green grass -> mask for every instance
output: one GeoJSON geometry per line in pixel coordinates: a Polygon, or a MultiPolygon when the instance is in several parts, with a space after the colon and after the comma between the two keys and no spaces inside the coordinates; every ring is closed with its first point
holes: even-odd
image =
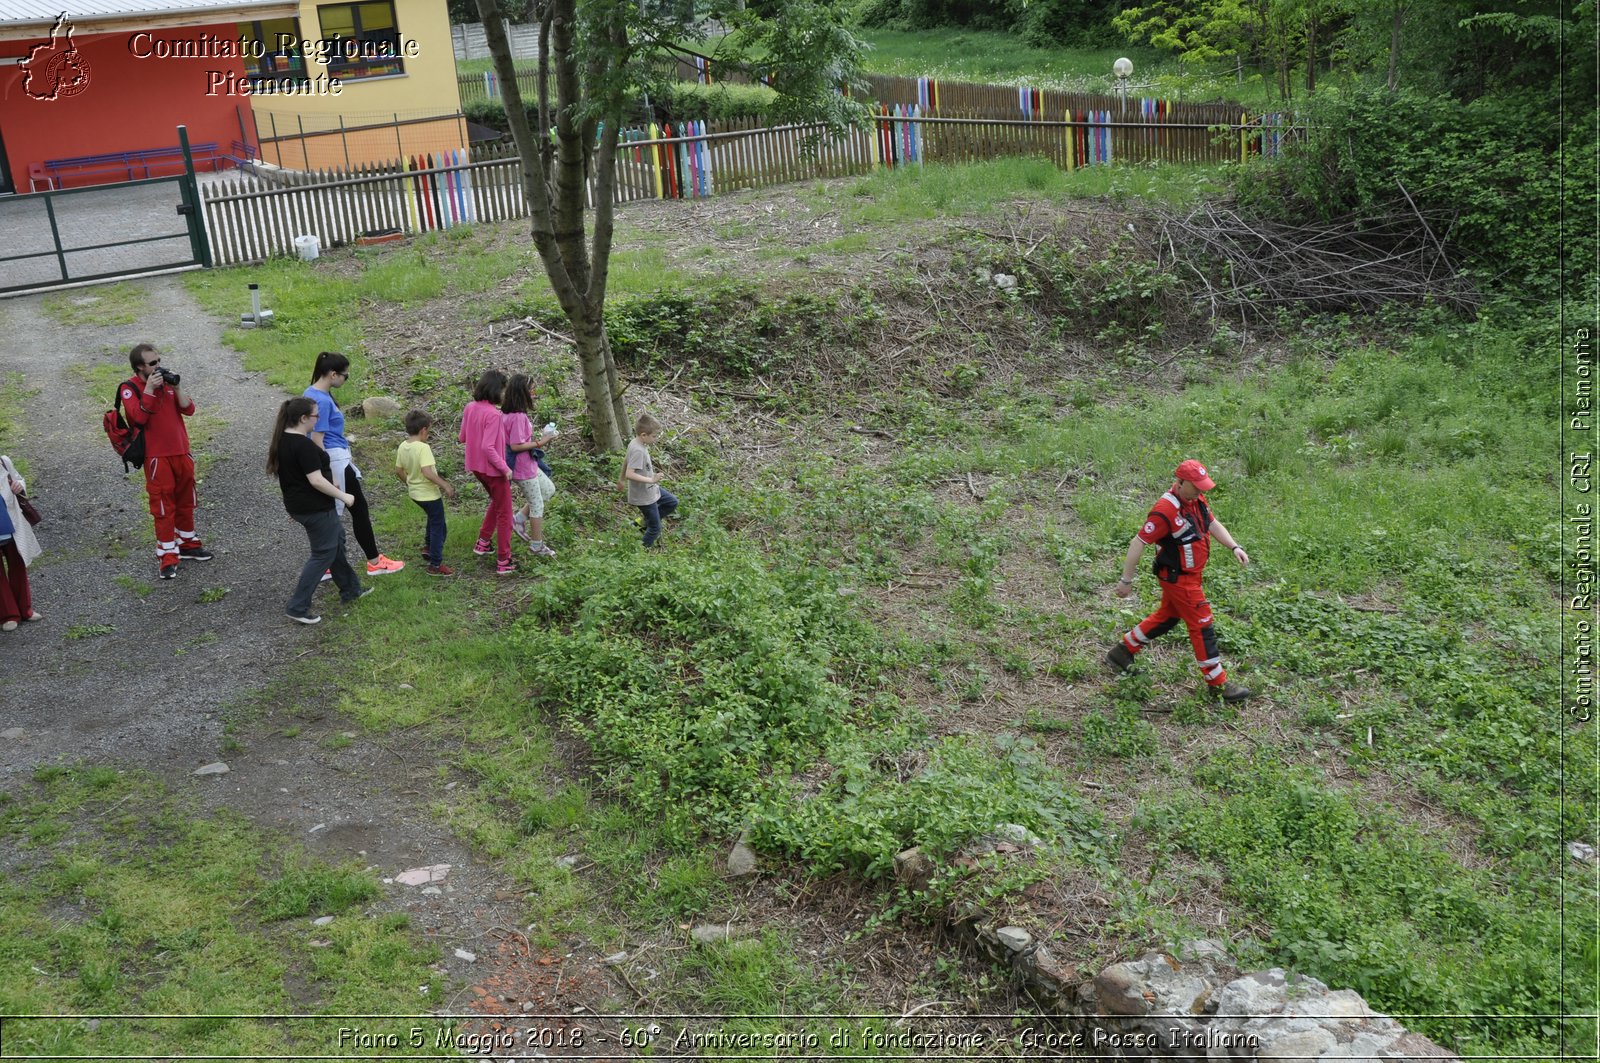
{"type": "MultiPolygon", "coordinates": [[[[1299,322],[1287,362],[1245,370],[1191,351],[1168,387],[1148,388],[1146,351],[1112,347],[1084,379],[995,378],[983,352],[910,370],[896,389],[865,379],[853,399],[901,443],[873,451],[856,435],[818,447],[804,388],[779,400],[804,429],[790,451],[745,470],[687,434],[664,447],[687,507],[660,554],[642,555],[613,495],[580,457],[566,457],[546,532],[561,562],[497,585],[463,547],[479,504],[452,506],[450,557],[467,575],[443,585],[410,568],[380,585],[381,600],[340,617],[352,647],[340,707],[372,731],[424,726],[463,745],[449,769],[473,782],[438,811],[522,883],[543,940],[632,918],[653,926],[715,914],[729,899],[707,854],[748,822],[768,855],[876,879],[909,843],[943,854],[1002,820],[1024,824],[1050,842],[1038,861],[944,883],[919,914],[964,897],[1001,909],[1037,876],[1089,874],[1119,903],[1104,919],[1112,943],[1194,933],[1163,902],[1199,880],[1265,937],[1236,943],[1251,963],[1288,962],[1333,984],[1358,986],[1376,1008],[1434,1013],[1547,1011],[1593,994],[1589,925],[1562,955],[1548,930],[1560,904],[1561,843],[1592,831],[1593,773],[1554,774],[1561,735],[1548,721],[1560,640],[1549,603],[1562,566],[1553,514],[1553,367],[1531,358],[1533,331],[1491,321],[1469,326],[1426,314],[1389,322],[1299,322]],[[1216,472],[1215,508],[1256,560],[1245,572],[1220,555],[1206,577],[1230,670],[1267,697],[1272,726],[1241,737],[1245,716],[1199,697],[1188,648],[1173,635],[1120,682],[1100,678],[1104,648],[1150,605],[1149,580],[1126,606],[1103,593],[1143,512],[1179,458],[1193,454],[1216,472]],[[1068,780],[1133,770],[1154,779],[1127,825],[1068,780]],[[907,572],[933,573],[924,613],[897,619],[875,612],[873,593],[907,572]],[[1006,712],[996,692],[1037,680],[1075,685],[1071,709],[1006,712]],[[1151,849],[1182,852],[1199,870],[1159,866],[1134,883],[1121,870],[1128,836],[1151,849]],[[591,915],[596,898],[555,859],[576,849],[597,869],[620,910],[591,915]],[[555,750],[561,726],[585,739],[595,775],[568,780],[555,750]],[[949,709],[993,715],[981,733],[948,730],[949,709]],[[1425,832],[1407,824],[1413,804],[1448,823],[1425,832]],[[1017,599],[1028,581],[1048,590],[1048,605],[1017,599]],[[942,487],[982,480],[982,503],[942,487]]],[[[697,288],[662,250],[643,247],[612,336],[647,382],[683,370],[687,381],[805,363],[818,344],[850,346],[871,323],[871,298],[697,288]],[[652,276],[681,290],[647,299],[652,276]],[[705,303],[724,321],[688,313],[705,303]]],[[[901,172],[810,193],[842,209],[857,234],[959,210],[977,216],[1017,196],[1158,195],[1182,203],[1219,178],[1218,171],[1102,171],[1078,176],[1015,160],[986,166],[901,172]]],[[[474,242],[464,237],[431,263],[405,259],[303,304],[297,328],[333,327],[362,289],[423,299],[474,242]]],[[[755,999],[789,977],[754,942],[751,956],[693,971],[705,1002],[755,999]]],[[[1553,1028],[1509,1019],[1423,1028],[1461,1050],[1551,1051],[1553,1028]]],[[[1020,296],[996,311],[1033,324],[1046,354],[1052,330],[1081,323],[1020,296]]],[[[413,542],[421,529],[414,509],[397,500],[376,509],[380,542],[413,542]]],[[[1141,275],[1086,271],[1084,299],[1141,275]]]]}
{"type": "MultiPolygon", "coordinates": [[[[1226,166],[1086,167],[1064,172],[1045,159],[1023,157],[952,166],[906,167],[881,171],[845,185],[818,185],[809,194],[845,216],[849,228],[872,231],[912,222],[944,218],[954,214],[980,217],[1019,200],[1058,200],[1099,197],[1121,200],[1144,199],[1180,206],[1221,189],[1225,183],[1226,166]]],[[[857,232],[842,240],[865,240],[865,232],[857,232]]]]}
{"type": "MultiPolygon", "coordinates": [[[[241,307],[249,308],[247,283],[260,283],[264,305],[274,310],[275,321],[272,327],[255,329],[226,328],[223,339],[243,353],[245,368],[263,373],[270,382],[297,396],[311,381],[311,373],[317,354],[325,349],[344,353],[351,358],[352,376],[340,392],[341,404],[350,405],[365,393],[366,368],[360,321],[361,289],[352,281],[331,275],[327,268],[295,259],[274,259],[256,266],[203,271],[187,274],[183,282],[204,308],[225,321],[237,322],[241,307]]],[[[391,273],[387,282],[401,286],[391,273]]]]}
{"type": "Polygon", "coordinates": [[[84,385],[84,389],[93,402],[108,409],[112,406],[119,385],[133,375],[130,368],[126,351],[105,347],[93,356],[93,361],[75,362],[69,367],[69,372],[84,385]]]}
{"type": "Polygon", "coordinates": [[[1118,88],[1111,68],[1117,58],[1127,57],[1135,64],[1127,95],[1157,97],[1194,102],[1231,101],[1257,107],[1273,104],[1277,91],[1258,74],[1248,74],[1241,84],[1230,70],[1196,69],[1177,61],[1169,54],[1145,46],[1127,43],[1105,48],[1037,47],[1026,44],[1015,34],[948,27],[913,31],[874,28],[857,31],[871,47],[862,64],[865,72],[986,84],[1019,85],[1113,96],[1118,88]]]}
{"type": "Polygon", "coordinates": [[[144,287],[136,283],[119,283],[85,289],[69,290],[48,295],[41,302],[41,309],[57,323],[64,326],[98,325],[103,326],[123,326],[135,324],[144,313],[149,296],[144,287]]]}
{"type": "MultiPolygon", "coordinates": [[[[0,805],[0,834],[18,857],[0,884],[0,1011],[9,1014],[81,1014],[172,1015],[173,1019],[137,1018],[91,1023],[42,1019],[8,1019],[7,1043],[21,1051],[98,1058],[172,1053],[269,1055],[313,1051],[314,1027],[224,1016],[282,1012],[414,1013],[442,1003],[437,976],[429,968],[438,951],[412,935],[403,916],[364,917],[354,908],[381,892],[370,873],[328,867],[291,854],[244,819],[228,814],[204,814],[144,776],[97,766],[36,772],[34,787],[13,791],[0,805]],[[299,919],[310,914],[337,914],[333,923],[313,930],[299,919]]],[[[409,1029],[375,1020],[372,1029],[409,1029]]]]}

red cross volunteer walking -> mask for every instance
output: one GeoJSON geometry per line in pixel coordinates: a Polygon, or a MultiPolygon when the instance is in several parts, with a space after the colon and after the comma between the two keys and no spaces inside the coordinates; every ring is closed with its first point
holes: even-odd
{"type": "Polygon", "coordinates": [[[1185,626],[1206,685],[1226,701],[1235,702],[1250,698],[1250,690],[1228,680],[1217,645],[1211,605],[1205,598],[1202,579],[1212,537],[1231,551],[1242,566],[1249,567],[1249,556],[1211,511],[1204,493],[1216,487],[1205,466],[1192,458],[1177,465],[1174,485],[1155,502],[1139,532],[1131,539],[1120,578],[1113,591],[1124,599],[1133,593],[1133,578],[1147,545],[1158,547],[1153,569],[1163,592],[1159,607],[1129,631],[1107,656],[1108,665],[1119,671],[1127,670],[1144,647],[1182,622],[1185,626]]]}

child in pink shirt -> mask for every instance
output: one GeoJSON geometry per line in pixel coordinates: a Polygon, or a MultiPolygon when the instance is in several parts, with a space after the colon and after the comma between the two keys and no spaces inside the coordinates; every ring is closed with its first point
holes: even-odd
{"type": "Polygon", "coordinates": [[[497,575],[509,575],[517,569],[511,559],[512,524],[511,470],[505,459],[507,440],[502,413],[498,406],[507,383],[507,377],[497,370],[489,370],[480,377],[474,389],[474,401],[463,410],[459,438],[464,447],[465,466],[478,480],[489,494],[490,503],[473,550],[479,556],[497,553],[497,575]]]}

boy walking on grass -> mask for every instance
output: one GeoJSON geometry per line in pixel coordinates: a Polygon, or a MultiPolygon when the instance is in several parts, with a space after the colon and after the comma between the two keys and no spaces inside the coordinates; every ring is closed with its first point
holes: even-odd
{"type": "Polygon", "coordinates": [[[629,442],[623,475],[629,503],[640,509],[643,525],[643,546],[654,547],[661,536],[661,519],[672,514],[678,506],[678,498],[659,486],[661,476],[656,474],[648,448],[660,437],[661,424],[647,412],[637,419],[635,437],[629,442]]]}
{"type": "Polygon", "coordinates": [[[432,418],[425,411],[413,410],[405,418],[406,440],[398,446],[395,461],[395,474],[406,484],[409,496],[421,507],[426,515],[425,557],[429,574],[449,576],[454,574],[452,569],[442,563],[442,551],[447,532],[443,496],[454,500],[456,491],[437,471],[434,456],[428,443],[432,418]]]}
{"type": "Polygon", "coordinates": [[[1231,550],[1241,566],[1249,567],[1249,556],[1222,523],[1212,515],[1203,492],[1215,487],[1205,467],[1192,458],[1176,466],[1174,485],[1158,499],[1138,533],[1131,539],[1115,594],[1123,599],[1133,594],[1133,577],[1147,544],[1159,548],[1153,569],[1162,586],[1161,606],[1133,628],[1108,654],[1107,663],[1118,672],[1128,670],[1137,654],[1153,640],[1183,621],[1204,679],[1212,691],[1231,703],[1250,698],[1250,690],[1228,680],[1217,645],[1211,607],[1204,595],[1201,581],[1212,537],[1231,550]]]}

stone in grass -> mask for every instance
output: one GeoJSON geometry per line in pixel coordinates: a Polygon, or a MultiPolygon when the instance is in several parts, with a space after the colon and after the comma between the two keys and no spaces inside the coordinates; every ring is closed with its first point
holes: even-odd
{"type": "Polygon", "coordinates": [[[758,866],[756,854],[749,844],[751,839],[749,830],[744,830],[728,854],[726,863],[728,878],[742,878],[756,873],[758,866]]]}
{"type": "Polygon", "coordinates": [[[1032,941],[1032,937],[1029,932],[1021,928],[1013,926],[1007,926],[998,929],[995,933],[1000,943],[1012,952],[1020,952],[1027,948],[1032,941]]]}
{"type": "Polygon", "coordinates": [[[225,762],[218,761],[203,766],[194,770],[191,774],[197,776],[221,775],[229,772],[230,768],[225,762]]]}
{"type": "Polygon", "coordinates": [[[1041,838],[1023,825],[1011,823],[1002,823],[995,828],[994,834],[1000,838],[1021,845],[1038,846],[1043,843],[1041,838]]]}
{"type": "Polygon", "coordinates": [[[927,890],[935,870],[934,862],[916,846],[899,852],[894,859],[894,872],[896,880],[905,888],[915,891],[927,890]]]}
{"type": "Polygon", "coordinates": [[[436,864],[406,870],[395,877],[394,881],[400,884],[414,886],[419,886],[441,881],[447,877],[452,865],[446,864],[436,864]]]}
{"type": "Polygon", "coordinates": [[[312,925],[320,927],[325,926],[334,921],[334,916],[329,915],[316,918],[312,921],[312,925]]]}

